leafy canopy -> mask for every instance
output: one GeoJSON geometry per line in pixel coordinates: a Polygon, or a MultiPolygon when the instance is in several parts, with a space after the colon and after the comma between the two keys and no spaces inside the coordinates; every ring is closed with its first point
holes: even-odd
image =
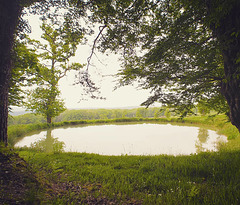
{"type": "Polygon", "coordinates": [[[101,40],[100,48],[103,52],[109,49],[113,51],[122,53],[123,69],[119,74],[121,77],[120,86],[130,84],[134,81],[139,82],[139,86],[144,89],[151,89],[152,95],[142,105],[148,106],[157,101],[165,105],[176,108],[182,115],[186,115],[198,103],[203,101],[213,108],[220,112],[228,112],[228,107],[220,91],[224,75],[223,57],[222,57],[220,45],[209,26],[213,17],[206,18],[207,13],[206,8],[198,3],[201,1],[187,3],[187,1],[176,0],[168,1],[136,0],[138,1],[104,1],[99,7],[99,13],[103,9],[107,8],[109,12],[99,17],[99,21],[107,26],[107,30],[101,40]],[[200,5],[199,10],[195,9],[200,5]],[[214,106],[216,102],[219,106],[214,106]]]}

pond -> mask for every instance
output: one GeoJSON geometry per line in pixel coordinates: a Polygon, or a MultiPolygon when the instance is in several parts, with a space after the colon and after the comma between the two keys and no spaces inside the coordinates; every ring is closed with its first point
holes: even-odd
{"type": "Polygon", "coordinates": [[[198,127],[184,126],[165,124],[141,123],[143,124],[114,124],[100,125],[82,126],[68,127],[52,129],[28,136],[26,136],[14,146],[19,147],[28,146],[37,147],[48,152],[55,151],[64,147],[64,151],[69,152],[80,152],[93,153],[105,155],[157,155],[161,154],[176,155],[188,155],[205,151],[217,151],[219,143],[227,142],[227,138],[223,135],[219,135],[214,131],[198,127]]]}

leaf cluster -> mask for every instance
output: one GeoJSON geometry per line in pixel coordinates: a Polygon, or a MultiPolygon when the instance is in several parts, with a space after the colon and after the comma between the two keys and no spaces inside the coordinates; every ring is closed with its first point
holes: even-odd
{"type": "Polygon", "coordinates": [[[12,67],[11,78],[9,88],[9,105],[12,105],[17,106],[23,102],[25,92],[24,87],[33,85],[36,81],[36,78],[34,74],[35,74],[37,70],[39,70],[40,63],[39,62],[38,55],[36,54],[34,49],[31,49],[26,46],[25,42],[21,41],[15,41],[13,48],[12,57],[12,67]]]}
{"type": "Polygon", "coordinates": [[[37,114],[41,114],[46,117],[52,117],[50,118],[57,116],[61,113],[66,109],[64,105],[64,101],[59,97],[60,93],[59,89],[57,87],[53,88],[48,88],[38,87],[30,93],[28,100],[28,107],[29,109],[34,111],[37,114]]]}

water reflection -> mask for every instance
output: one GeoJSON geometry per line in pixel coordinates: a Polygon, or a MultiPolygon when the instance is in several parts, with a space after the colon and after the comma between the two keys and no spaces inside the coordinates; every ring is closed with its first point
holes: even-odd
{"type": "Polygon", "coordinates": [[[205,151],[204,144],[206,144],[208,140],[209,136],[208,130],[204,128],[199,128],[198,135],[198,140],[195,145],[196,149],[196,152],[199,153],[205,151]]]}
{"type": "Polygon", "coordinates": [[[52,129],[48,129],[46,132],[46,138],[41,139],[32,143],[31,144],[31,148],[33,148],[39,151],[41,151],[47,153],[55,153],[62,152],[64,151],[65,143],[61,141],[60,141],[56,138],[53,137],[52,133],[52,129]]]}
{"type": "Polygon", "coordinates": [[[163,154],[174,155],[187,155],[207,150],[214,151],[218,150],[216,145],[218,140],[227,141],[225,136],[220,136],[214,131],[196,127],[180,126],[168,124],[155,124],[145,123],[143,124],[121,124],[85,126],[58,128],[52,130],[44,131],[36,135],[29,136],[18,142],[15,146],[19,147],[28,146],[33,142],[33,146],[40,150],[48,152],[58,152],[63,150],[67,152],[81,152],[94,153],[106,155],[155,155],[163,154]]]}

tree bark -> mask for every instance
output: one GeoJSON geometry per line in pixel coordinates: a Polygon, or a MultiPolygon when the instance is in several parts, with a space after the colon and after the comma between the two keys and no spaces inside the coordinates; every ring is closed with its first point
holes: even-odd
{"type": "Polygon", "coordinates": [[[52,123],[52,118],[49,116],[47,116],[47,123],[50,124],[52,123]]]}
{"type": "Polygon", "coordinates": [[[20,1],[16,0],[1,0],[0,3],[0,142],[3,142],[7,147],[8,141],[7,131],[8,115],[8,98],[9,82],[11,70],[11,51],[14,39],[14,35],[19,18],[21,14],[21,10],[20,1]]]}
{"type": "Polygon", "coordinates": [[[240,133],[240,11],[240,1],[235,1],[228,13],[220,20],[219,24],[214,25],[213,30],[221,47],[224,61],[224,68],[225,78],[221,86],[221,92],[225,97],[230,108],[229,115],[232,124],[236,126],[240,133]]]}

